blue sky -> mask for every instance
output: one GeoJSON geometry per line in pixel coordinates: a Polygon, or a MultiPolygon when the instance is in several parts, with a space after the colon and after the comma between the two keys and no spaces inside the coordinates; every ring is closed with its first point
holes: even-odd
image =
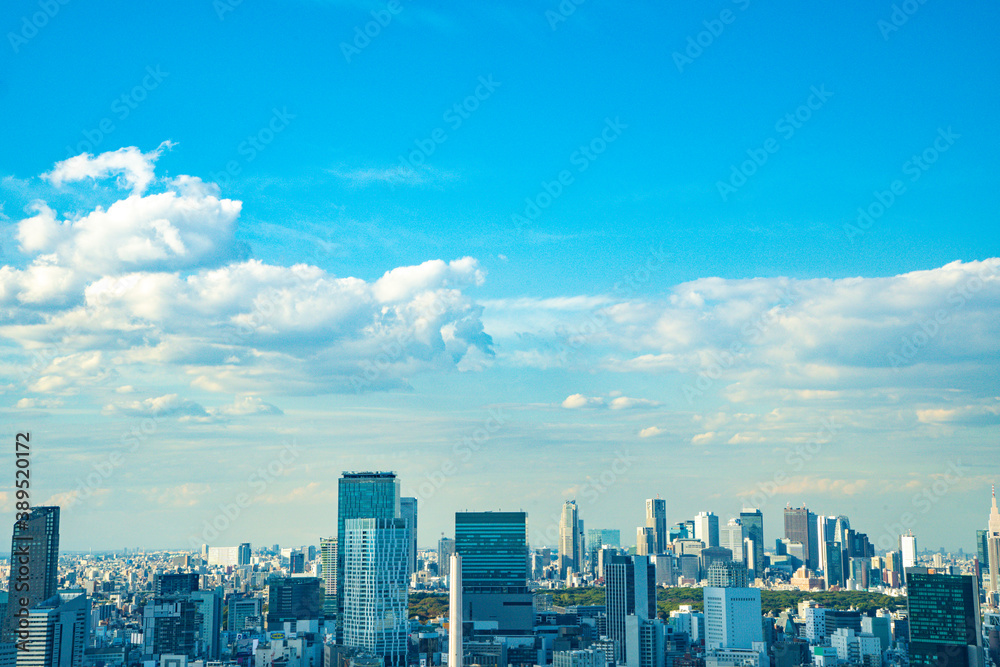
{"type": "MultiPolygon", "coordinates": [[[[852,517],[857,528],[882,537],[910,511],[921,544],[968,548],[986,513],[1000,411],[995,386],[1000,310],[996,208],[998,9],[989,4],[914,2],[904,23],[890,2],[812,7],[754,0],[675,6],[586,2],[554,24],[557,2],[450,4],[359,2],[226,3],[204,0],[129,8],[77,3],[10,2],[0,17],[0,119],[8,130],[1,139],[0,408],[9,429],[37,432],[35,500],[76,501],[63,523],[66,547],[187,545],[293,437],[302,450],[214,542],[312,543],[334,529],[335,477],[344,469],[393,468],[403,476],[403,491],[422,497],[421,544],[451,531],[450,512],[464,508],[527,508],[539,543],[563,498],[577,496],[586,525],[632,531],[642,520],[642,499],[662,494],[675,522],[710,508],[726,519],[765,485],[768,540],[777,537],[785,502],[852,517]],[[392,18],[357,52],[344,52],[374,14],[392,18]],[[496,429],[468,459],[457,444],[493,418],[496,429]],[[626,449],[643,464],[609,474],[626,449]],[[118,453],[112,473],[84,480],[118,453]],[[857,224],[859,207],[878,213],[862,230],[857,224]],[[808,461],[793,453],[817,441],[808,461]]],[[[13,512],[11,481],[0,480],[0,507],[13,512]]]]}

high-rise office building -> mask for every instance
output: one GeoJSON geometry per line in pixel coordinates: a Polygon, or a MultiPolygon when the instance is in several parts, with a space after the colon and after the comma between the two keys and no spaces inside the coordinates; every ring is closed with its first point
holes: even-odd
{"type": "Polygon", "coordinates": [[[643,556],[655,556],[657,551],[656,544],[656,538],[655,529],[650,527],[637,527],[636,544],[636,554],[643,556]]]}
{"type": "Polygon", "coordinates": [[[749,582],[748,571],[745,563],[741,562],[718,560],[709,565],[706,572],[707,585],[710,587],[729,588],[745,588],[749,587],[749,582]]]}
{"type": "Polygon", "coordinates": [[[763,516],[760,509],[746,509],[741,510],[740,517],[744,541],[748,540],[752,541],[752,546],[747,544],[746,553],[746,558],[749,571],[752,578],[762,577],[764,573],[764,529],[763,516]]]}
{"type": "Polygon", "coordinates": [[[970,575],[929,574],[927,568],[913,567],[906,570],[907,602],[910,641],[909,646],[909,660],[911,667],[981,667],[984,663],[983,642],[979,605],[979,587],[976,578],[970,575]]]}
{"type": "Polygon", "coordinates": [[[987,530],[987,557],[989,577],[989,589],[991,603],[995,603],[997,594],[1000,590],[1000,513],[998,509],[994,486],[992,490],[992,501],[987,530]]]}
{"type": "Polygon", "coordinates": [[[818,515],[816,520],[817,522],[817,544],[819,548],[818,563],[818,567],[825,572],[828,566],[826,561],[827,555],[826,542],[840,542],[841,538],[837,536],[836,526],[838,517],[818,515]]]}
{"type": "Polygon", "coordinates": [[[263,628],[262,609],[262,599],[254,597],[248,598],[233,598],[229,600],[228,607],[227,630],[231,632],[238,632],[251,631],[255,628],[263,628]]]}
{"type": "Polygon", "coordinates": [[[455,552],[462,555],[464,618],[466,622],[486,621],[496,623],[496,632],[500,635],[530,635],[534,624],[533,594],[528,588],[527,516],[525,512],[457,512],[455,518],[455,552]]]}
{"type": "Polygon", "coordinates": [[[580,545],[579,538],[580,534],[578,508],[575,500],[568,500],[563,504],[559,526],[559,552],[560,578],[566,578],[569,569],[578,574],[581,570],[580,565],[580,545]]]}
{"type": "Polygon", "coordinates": [[[815,570],[818,566],[818,536],[816,515],[804,507],[800,508],[786,507],[784,511],[784,530],[785,538],[791,542],[802,544],[802,559],[807,568],[815,570]]]}
{"type": "Polygon", "coordinates": [[[702,541],[708,547],[715,547],[719,546],[719,525],[718,516],[711,512],[700,512],[694,519],[694,533],[695,539],[702,541]]]}
{"type": "Polygon", "coordinates": [[[719,547],[728,548],[732,553],[732,560],[739,562],[745,561],[743,530],[741,520],[737,518],[730,518],[726,525],[720,527],[719,547]]]}
{"type": "Polygon", "coordinates": [[[902,564],[904,569],[917,566],[917,547],[916,538],[910,531],[907,534],[901,535],[899,539],[900,545],[900,551],[902,555],[902,564]]]}
{"type": "Polygon", "coordinates": [[[0,635],[0,641],[12,641],[17,622],[14,615],[22,608],[21,599],[26,600],[25,608],[30,608],[41,602],[50,600],[57,593],[60,507],[52,506],[39,506],[31,509],[28,517],[15,524],[12,532],[11,563],[8,588],[10,595],[0,635]]]}
{"type": "Polygon", "coordinates": [[[267,630],[272,631],[284,631],[284,623],[291,623],[293,632],[298,621],[318,620],[322,616],[321,601],[321,579],[312,577],[286,577],[272,576],[268,582],[268,609],[266,617],[267,630]]]}
{"type": "Polygon", "coordinates": [[[442,577],[446,577],[450,575],[450,568],[451,556],[455,551],[455,540],[443,537],[438,540],[438,575],[442,577]]]}
{"type": "Polygon", "coordinates": [[[400,500],[400,518],[406,521],[410,532],[410,539],[411,541],[408,558],[409,570],[411,574],[417,571],[418,515],[418,500],[414,497],[402,497],[400,500]]]}
{"type": "Polygon", "coordinates": [[[323,616],[328,619],[335,619],[337,611],[337,578],[338,570],[337,565],[338,541],[336,537],[320,538],[321,575],[323,582],[324,595],[323,602],[323,616]]]}
{"type": "Polygon", "coordinates": [[[184,595],[150,599],[143,608],[142,628],[143,654],[146,660],[152,660],[158,663],[161,655],[182,655],[191,658],[195,656],[196,643],[195,642],[197,605],[184,595]]]}
{"type": "Polygon", "coordinates": [[[26,638],[17,653],[17,666],[22,667],[82,667],[90,613],[90,602],[83,590],[66,590],[32,606],[27,617],[26,638]]]}
{"type": "Polygon", "coordinates": [[[828,541],[824,543],[825,556],[822,561],[825,563],[824,572],[824,577],[826,588],[837,586],[843,587],[846,583],[845,571],[843,561],[843,551],[840,542],[828,541]]]}
{"type": "Polygon", "coordinates": [[[238,566],[243,566],[250,565],[252,561],[251,543],[241,543],[238,548],[237,563],[238,566]]]}
{"type": "Polygon", "coordinates": [[[670,539],[667,521],[666,504],[665,499],[656,498],[646,500],[646,527],[653,529],[654,539],[655,543],[654,550],[650,555],[662,554],[666,552],[670,539]]]}
{"type": "Polygon", "coordinates": [[[598,529],[588,529],[586,533],[586,551],[589,571],[597,576],[599,569],[599,562],[601,549],[605,546],[620,547],[620,530],[598,529]]]}
{"type": "Polygon", "coordinates": [[[736,649],[753,649],[753,643],[762,641],[761,603],[760,590],[755,588],[729,588],[707,587],[703,589],[705,622],[705,646],[708,651],[721,648],[736,649]]]}
{"type": "Polygon", "coordinates": [[[361,519],[350,519],[345,522],[345,559],[343,591],[343,643],[350,647],[362,648],[383,659],[386,666],[403,667],[407,664],[408,600],[410,534],[408,521],[403,518],[361,519]]]}
{"type": "Polygon", "coordinates": [[[160,597],[170,595],[186,595],[199,590],[200,575],[196,573],[168,573],[154,576],[154,595],[160,597]]]}
{"type": "Polygon", "coordinates": [[[621,663],[627,662],[626,647],[627,640],[626,629],[626,617],[634,615],[643,620],[656,618],[656,598],[655,565],[647,556],[614,556],[604,565],[608,636],[616,641],[616,662],[621,663]]]}
{"type": "Polygon", "coordinates": [[[213,660],[219,660],[221,647],[220,642],[220,635],[222,615],[222,600],[215,590],[191,592],[188,597],[195,605],[195,651],[197,656],[213,660]]]}
{"type": "Polygon", "coordinates": [[[338,488],[337,571],[337,608],[336,635],[339,643],[344,635],[342,631],[345,536],[345,521],[352,519],[365,518],[392,519],[400,517],[400,504],[399,481],[394,472],[344,472],[339,480],[338,488]]]}

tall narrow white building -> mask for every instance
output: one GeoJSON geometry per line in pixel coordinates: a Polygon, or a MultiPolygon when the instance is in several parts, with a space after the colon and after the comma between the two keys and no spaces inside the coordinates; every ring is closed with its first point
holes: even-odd
{"type": "Polygon", "coordinates": [[[906,534],[900,536],[900,549],[902,556],[902,564],[904,569],[917,566],[917,547],[916,538],[910,531],[906,534]]]}
{"type": "Polygon", "coordinates": [[[448,667],[463,667],[463,624],[464,620],[462,588],[463,584],[462,567],[462,558],[461,554],[453,552],[450,557],[449,567],[450,585],[449,612],[448,661],[448,667]]]}

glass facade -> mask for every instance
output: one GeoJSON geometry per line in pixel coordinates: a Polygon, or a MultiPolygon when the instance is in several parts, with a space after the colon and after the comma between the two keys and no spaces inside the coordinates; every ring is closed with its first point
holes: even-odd
{"type": "Polygon", "coordinates": [[[969,656],[981,651],[981,638],[978,585],[975,576],[961,575],[929,574],[926,568],[911,568],[906,570],[909,630],[910,634],[910,667],[940,667],[945,664],[951,667],[972,667],[980,661],[972,661],[969,656]],[[980,650],[970,651],[970,647],[980,650]]]}
{"type": "Polygon", "coordinates": [[[410,532],[406,519],[369,519],[352,519],[345,522],[344,612],[343,621],[344,645],[352,647],[359,647],[383,658],[385,665],[402,667],[407,664],[408,634],[408,600],[410,532]]]}
{"type": "Polygon", "coordinates": [[[456,517],[455,550],[462,555],[463,569],[463,592],[496,590],[510,592],[526,588],[528,576],[526,512],[457,512],[456,517]]]}
{"type": "Polygon", "coordinates": [[[22,584],[27,583],[27,590],[16,597],[27,599],[29,607],[53,597],[57,594],[60,508],[53,506],[39,506],[31,509],[29,517],[21,523],[15,523],[12,537],[10,578],[7,591],[12,591],[3,623],[3,641],[9,641],[15,626],[14,615],[18,608],[14,594],[19,567],[24,566],[28,573],[22,584]]]}
{"type": "MultiPolygon", "coordinates": [[[[744,540],[748,538],[753,541],[753,553],[746,553],[751,566],[751,573],[754,577],[763,576],[764,546],[764,528],[762,511],[757,509],[750,511],[741,511],[740,518],[742,529],[742,536],[744,540]]],[[[747,548],[748,552],[750,548],[748,544],[747,548]]]]}
{"type": "Polygon", "coordinates": [[[337,597],[337,632],[338,642],[342,637],[343,592],[345,541],[345,522],[351,519],[368,518],[391,519],[400,517],[400,503],[399,482],[394,472],[345,472],[339,480],[338,496],[337,597]]]}

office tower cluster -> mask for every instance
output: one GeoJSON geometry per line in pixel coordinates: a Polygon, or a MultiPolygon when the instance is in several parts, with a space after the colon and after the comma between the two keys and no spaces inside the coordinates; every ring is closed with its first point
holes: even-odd
{"type": "Polygon", "coordinates": [[[623,543],[619,529],[585,527],[580,504],[566,499],[541,531],[551,543],[529,544],[529,517],[525,511],[458,511],[451,532],[424,549],[416,539],[417,499],[400,496],[400,480],[393,472],[346,472],[339,478],[336,529],[332,517],[314,545],[204,545],[200,550],[59,555],[59,507],[37,507],[12,530],[12,559],[0,575],[7,579],[7,593],[0,596],[0,666],[130,667],[136,665],[192,667],[612,667],[1000,667],[1000,611],[997,607],[996,568],[1000,560],[1000,513],[994,496],[986,528],[977,532],[976,553],[968,557],[918,549],[918,537],[905,526],[880,550],[843,515],[821,515],[805,507],[784,507],[781,538],[765,549],[763,512],[753,507],[723,518],[708,510],[674,521],[663,498],[646,499],[633,544],[623,543]],[[857,610],[838,591],[866,591],[896,597],[891,609],[857,610]],[[796,589],[807,593],[794,609],[764,609],[764,596],[796,589]],[[701,603],[665,607],[673,587],[689,587],[701,603]],[[822,603],[809,599],[810,590],[833,594],[822,603]]]}

